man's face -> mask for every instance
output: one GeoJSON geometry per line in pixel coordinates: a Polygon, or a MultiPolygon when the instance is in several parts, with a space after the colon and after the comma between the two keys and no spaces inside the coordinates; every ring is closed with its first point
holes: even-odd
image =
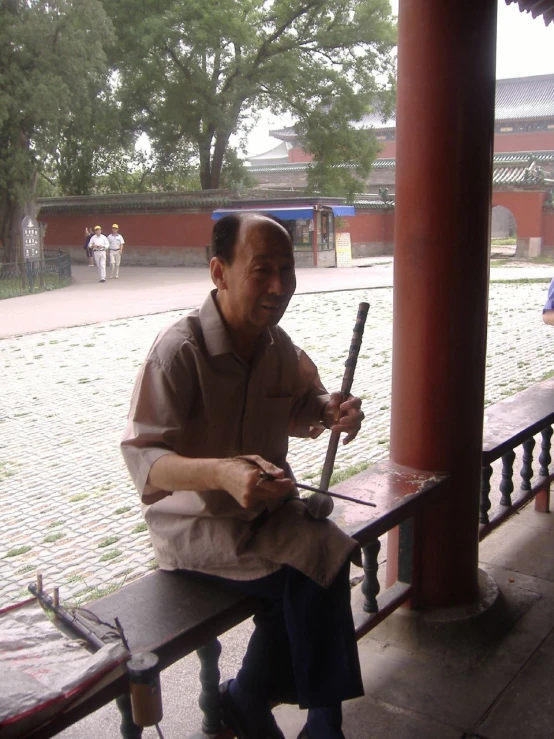
{"type": "Polygon", "coordinates": [[[94,232],[95,235],[100,235],[101,233],[101,229],[95,229],[94,232]]]}
{"type": "Polygon", "coordinates": [[[234,258],[231,265],[223,264],[223,283],[219,288],[219,300],[225,317],[231,327],[249,334],[258,334],[267,327],[277,325],[284,313],[295,290],[296,284],[293,250],[288,236],[282,227],[266,218],[255,217],[242,222],[234,252],[234,258]]]}
{"type": "Polygon", "coordinates": [[[112,228],[112,232],[113,234],[117,234],[118,233],[118,229],[116,228],[112,228]]]}

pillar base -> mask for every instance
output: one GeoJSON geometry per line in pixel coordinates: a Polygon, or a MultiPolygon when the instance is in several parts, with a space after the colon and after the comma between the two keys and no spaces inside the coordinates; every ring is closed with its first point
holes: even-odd
{"type": "Polygon", "coordinates": [[[521,591],[507,592],[505,597],[495,581],[483,571],[478,570],[479,598],[475,603],[463,606],[425,611],[418,611],[401,608],[371,632],[372,637],[388,643],[395,643],[409,649],[417,650],[424,649],[445,654],[450,652],[458,654],[461,649],[466,650],[469,658],[474,650],[480,650],[502,638],[532,606],[540,596],[535,593],[521,591]]]}
{"type": "Polygon", "coordinates": [[[517,238],[517,241],[515,255],[516,258],[531,258],[540,256],[542,252],[542,237],[526,237],[524,238],[517,238]]]}
{"type": "Polygon", "coordinates": [[[502,599],[501,593],[495,581],[487,573],[479,569],[478,576],[479,597],[476,602],[454,607],[420,611],[419,616],[428,628],[446,630],[450,628],[458,629],[477,621],[491,612],[494,608],[498,608],[502,599]]]}

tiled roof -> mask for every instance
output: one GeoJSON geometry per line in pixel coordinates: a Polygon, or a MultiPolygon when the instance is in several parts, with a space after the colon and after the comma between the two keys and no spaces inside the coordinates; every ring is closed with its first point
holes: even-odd
{"type": "Polygon", "coordinates": [[[553,180],[547,180],[545,171],[533,161],[527,166],[496,167],[493,171],[493,185],[507,184],[510,185],[540,185],[553,180]]]}
{"type": "Polygon", "coordinates": [[[530,12],[534,18],[542,15],[546,25],[554,21],[554,0],[506,0],[507,5],[517,2],[521,11],[530,12]]]}
{"type": "MultiPolygon", "coordinates": [[[[270,173],[278,173],[301,172],[305,171],[313,166],[311,162],[292,162],[287,164],[255,165],[248,168],[248,171],[253,174],[270,173]]],[[[381,158],[374,161],[372,167],[374,169],[394,169],[395,165],[395,158],[381,158]]],[[[338,168],[354,168],[352,164],[345,163],[335,166],[338,168]]]]}
{"type": "Polygon", "coordinates": [[[495,119],[499,121],[547,118],[554,118],[554,75],[540,75],[540,76],[517,78],[498,80],[496,86],[495,119]]]}
{"type": "Polygon", "coordinates": [[[344,199],[340,197],[314,196],[307,196],[303,188],[299,190],[289,189],[270,189],[252,188],[238,192],[230,190],[199,191],[178,193],[158,193],[120,194],[93,196],[83,196],[56,198],[37,198],[40,215],[59,213],[75,214],[151,212],[199,210],[210,211],[215,208],[259,206],[266,202],[273,204],[280,202],[299,205],[306,204],[334,205],[343,203],[344,199]]]}
{"type": "Polygon", "coordinates": [[[494,153],[494,164],[527,164],[534,160],[543,163],[549,163],[554,162],[554,151],[539,151],[527,152],[510,152],[494,153]]]}
{"type": "Polygon", "coordinates": [[[287,160],[288,156],[288,152],[290,148],[292,148],[290,143],[283,141],[281,141],[278,145],[267,151],[255,156],[249,157],[249,161],[256,162],[260,160],[271,159],[282,159],[287,160]]]}
{"type": "Polygon", "coordinates": [[[234,194],[231,190],[157,193],[140,193],[42,198],[36,199],[41,214],[60,212],[88,213],[92,210],[98,213],[119,211],[126,212],[153,210],[171,210],[181,207],[187,208],[218,207],[226,204],[234,194]]]}
{"type": "MultiPolygon", "coordinates": [[[[495,121],[517,120],[532,120],[548,118],[554,118],[554,74],[527,77],[503,79],[496,81],[495,121]]],[[[382,118],[375,113],[364,117],[363,122],[364,127],[371,127],[377,130],[386,130],[395,129],[396,121],[392,118],[383,122],[382,118]]],[[[290,142],[296,141],[297,137],[294,127],[270,130],[269,134],[275,138],[290,142]]],[[[547,0],[552,3],[554,9],[554,0],[547,0]]]]}
{"type": "Polygon", "coordinates": [[[523,184],[525,175],[527,171],[527,167],[505,167],[495,169],[493,175],[493,185],[504,184],[509,184],[513,185],[518,184],[523,184]]]}
{"type": "Polygon", "coordinates": [[[280,129],[273,129],[269,131],[269,135],[275,138],[280,139],[284,141],[295,141],[297,137],[294,127],[288,127],[280,129]]]}
{"type": "MultiPolygon", "coordinates": [[[[518,165],[525,169],[534,162],[541,163],[554,163],[554,151],[539,151],[535,152],[511,152],[494,154],[494,163],[495,167],[502,165],[509,165],[511,169],[518,165]]],[[[259,165],[251,166],[248,171],[253,174],[276,173],[283,173],[304,172],[313,165],[309,162],[294,163],[267,165],[259,165]]],[[[395,158],[381,158],[374,161],[372,166],[373,170],[395,169],[395,158]]],[[[354,165],[347,164],[337,165],[343,168],[352,168],[354,165]]]]}
{"type": "Polygon", "coordinates": [[[353,203],[353,204],[357,210],[376,210],[389,209],[394,207],[394,196],[387,198],[386,202],[382,199],[373,198],[369,195],[365,197],[361,196],[357,197],[353,203]]]}

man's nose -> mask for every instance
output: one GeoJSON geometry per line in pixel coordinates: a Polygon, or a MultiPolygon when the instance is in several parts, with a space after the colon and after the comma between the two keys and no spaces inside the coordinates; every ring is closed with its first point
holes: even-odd
{"type": "Polygon", "coordinates": [[[271,294],[281,295],[285,293],[287,289],[286,280],[285,276],[279,271],[274,271],[271,275],[269,280],[268,289],[271,294]]]}
{"type": "Polygon", "coordinates": [[[296,278],[294,270],[287,269],[277,270],[271,275],[269,282],[269,292],[273,294],[280,295],[292,294],[294,292],[296,285],[296,278]]]}

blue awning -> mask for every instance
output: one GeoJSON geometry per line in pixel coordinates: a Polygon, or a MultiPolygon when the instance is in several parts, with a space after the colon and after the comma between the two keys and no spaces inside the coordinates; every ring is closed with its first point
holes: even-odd
{"type": "Polygon", "coordinates": [[[346,205],[339,205],[337,206],[331,206],[333,214],[336,216],[355,216],[355,210],[354,206],[346,205]]]}
{"type": "Polygon", "coordinates": [[[212,220],[218,220],[229,214],[244,212],[250,212],[266,214],[270,214],[284,220],[307,219],[312,219],[314,208],[313,207],[280,207],[232,209],[218,209],[213,211],[212,216],[212,220]]]}

